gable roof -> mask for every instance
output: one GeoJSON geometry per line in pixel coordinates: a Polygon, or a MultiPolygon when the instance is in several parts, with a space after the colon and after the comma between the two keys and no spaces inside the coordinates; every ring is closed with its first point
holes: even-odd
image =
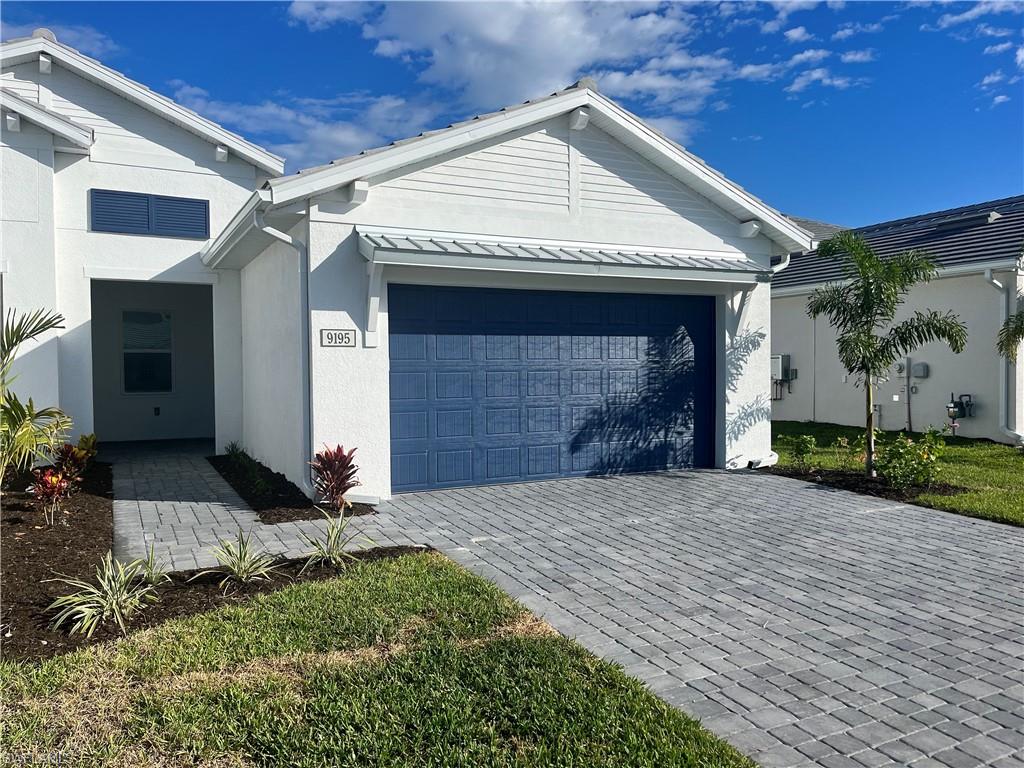
{"type": "Polygon", "coordinates": [[[579,109],[586,109],[592,123],[742,221],[758,219],[765,235],[791,251],[812,248],[812,235],[792,221],[620,106],[597,92],[593,81],[585,79],[566,89],[541,98],[462,121],[443,129],[428,132],[271,181],[268,186],[272,206],[284,205],[342,187],[348,184],[468,147],[475,143],[579,109]]]}
{"type": "Polygon", "coordinates": [[[280,176],[284,170],[284,160],[255,144],[188,109],[160,94],[68,46],[58,43],[48,30],[36,30],[31,37],[12,40],[0,44],[0,65],[11,66],[38,59],[40,54],[48,55],[58,64],[87,80],[97,84],[212,143],[225,146],[233,153],[274,176],[280,176]]]}
{"type": "MultiPolygon", "coordinates": [[[[882,259],[913,248],[927,252],[939,269],[1004,262],[1011,265],[1021,258],[1024,247],[1024,195],[1020,195],[881,223],[855,229],[882,259]]],[[[774,277],[772,283],[773,289],[816,285],[843,279],[843,258],[823,258],[816,250],[792,256],[789,266],[774,277]]]]}
{"type": "Polygon", "coordinates": [[[816,220],[787,214],[787,217],[803,229],[811,233],[818,242],[840,232],[850,228],[816,220]]]}
{"type": "Polygon", "coordinates": [[[93,144],[93,130],[80,125],[57,113],[35,102],[28,101],[9,89],[0,87],[0,104],[4,109],[18,114],[30,122],[42,128],[55,136],[63,139],[78,147],[86,149],[93,144]]]}

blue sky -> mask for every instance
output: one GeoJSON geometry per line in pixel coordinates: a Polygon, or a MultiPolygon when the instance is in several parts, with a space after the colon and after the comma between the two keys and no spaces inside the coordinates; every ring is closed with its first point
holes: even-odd
{"type": "Polygon", "coordinates": [[[3,3],[3,38],[22,36],[41,24],[55,29],[58,38],[287,157],[290,171],[556,90],[583,75],[595,76],[602,89],[770,204],[789,213],[855,226],[1024,192],[1024,3],[995,0],[977,3],[788,2],[766,3],[359,3],[3,3]]]}

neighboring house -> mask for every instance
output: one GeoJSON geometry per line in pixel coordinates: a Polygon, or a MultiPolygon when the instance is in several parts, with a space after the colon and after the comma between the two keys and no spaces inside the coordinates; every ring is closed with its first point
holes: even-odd
{"type": "MultiPolygon", "coordinates": [[[[939,278],[912,291],[898,318],[916,310],[954,310],[967,325],[969,336],[966,350],[957,356],[941,343],[926,344],[880,379],[876,409],[881,429],[906,429],[909,423],[916,430],[949,423],[946,406],[951,399],[971,403],[969,415],[958,419],[957,434],[1009,443],[1020,442],[1024,426],[1024,353],[1015,365],[997,355],[994,347],[998,330],[1024,288],[1024,195],[877,224],[855,230],[883,257],[911,249],[929,252],[939,269],[939,278]]],[[[812,321],[805,313],[809,294],[817,286],[842,279],[843,259],[825,259],[813,251],[795,256],[772,282],[772,355],[787,356],[791,374],[773,383],[772,419],[827,422],[852,425],[864,425],[864,394],[838,362],[834,332],[824,316],[812,321]]],[[[832,234],[822,223],[797,220],[821,240],[832,234]]]]}
{"type": "Polygon", "coordinates": [[[5,247],[4,301],[11,307],[55,306],[69,321],[56,339],[28,351],[19,388],[68,410],[80,432],[95,429],[101,440],[214,436],[219,450],[232,440],[310,492],[308,464],[313,449],[326,443],[358,447],[362,501],[405,490],[675,467],[740,467],[772,461],[769,422],[769,292],[772,258],[812,247],[811,235],[597,92],[589,80],[552,95],[280,179],[281,160],[43,36],[4,45],[4,151],[23,165],[17,176],[4,173],[4,230],[15,224],[27,233],[5,247]],[[183,407],[210,402],[211,412],[183,407]],[[208,202],[208,223],[197,202],[208,202]]]}

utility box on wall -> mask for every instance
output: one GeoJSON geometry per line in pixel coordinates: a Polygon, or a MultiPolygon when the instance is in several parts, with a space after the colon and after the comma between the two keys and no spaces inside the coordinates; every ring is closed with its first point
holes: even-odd
{"type": "Polygon", "coordinates": [[[787,382],[791,380],[790,355],[786,354],[780,355],[771,355],[770,362],[771,379],[774,381],[780,381],[787,382]]]}

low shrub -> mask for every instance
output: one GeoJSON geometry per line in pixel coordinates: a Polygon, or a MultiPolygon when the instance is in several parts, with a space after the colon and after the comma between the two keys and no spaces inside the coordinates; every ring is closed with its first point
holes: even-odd
{"type": "Polygon", "coordinates": [[[815,436],[803,434],[794,438],[792,450],[797,469],[803,472],[810,472],[813,468],[811,459],[817,446],[815,436]]]}
{"type": "Polygon", "coordinates": [[[351,517],[340,516],[334,519],[325,513],[326,525],[326,533],[325,538],[305,537],[307,542],[313,549],[300,572],[301,576],[308,568],[321,567],[331,567],[340,571],[351,561],[356,559],[352,553],[346,550],[346,546],[356,540],[361,538],[367,545],[372,546],[374,542],[367,537],[356,533],[348,534],[347,530],[351,517]]]}
{"type": "Polygon", "coordinates": [[[271,489],[269,482],[263,476],[261,465],[253,458],[236,442],[233,441],[226,446],[225,454],[234,470],[243,482],[248,485],[254,494],[261,495],[268,493],[271,489]]]}
{"type": "Polygon", "coordinates": [[[68,478],[61,472],[52,466],[47,468],[33,470],[34,481],[29,490],[43,508],[45,522],[52,527],[55,523],[56,515],[62,502],[69,494],[72,486],[68,478]]]}
{"type": "Polygon", "coordinates": [[[233,584],[244,585],[259,581],[270,581],[273,573],[279,570],[274,563],[275,558],[262,549],[254,549],[250,543],[251,533],[244,533],[239,529],[236,541],[222,540],[219,546],[213,548],[212,552],[220,565],[220,569],[207,569],[196,574],[192,579],[213,573],[222,573],[223,577],[219,585],[226,595],[233,584]]]}
{"type": "Polygon", "coordinates": [[[901,490],[916,486],[927,487],[934,483],[939,473],[938,461],[945,447],[943,432],[930,427],[917,441],[902,432],[892,440],[881,445],[875,463],[878,473],[891,487],[901,490]]]}
{"type": "Polygon", "coordinates": [[[58,598],[50,605],[49,610],[59,610],[52,623],[55,629],[66,623],[70,623],[70,634],[83,633],[89,638],[98,626],[110,620],[115,622],[123,634],[127,634],[126,623],[130,617],[144,608],[147,603],[157,600],[153,586],[146,583],[142,575],[142,562],[138,560],[127,563],[119,562],[109,551],[97,567],[95,583],[65,576],[50,580],[63,583],[76,588],[75,592],[58,598]]]}
{"type": "Polygon", "coordinates": [[[856,440],[852,442],[845,436],[841,436],[836,438],[831,447],[836,468],[843,471],[851,471],[859,466],[862,467],[864,460],[864,451],[858,444],[856,440]]]}
{"type": "Polygon", "coordinates": [[[354,462],[355,447],[348,452],[339,444],[334,450],[328,446],[316,454],[314,461],[310,463],[313,473],[314,485],[318,498],[338,510],[342,511],[351,504],[344,498],[348,491],[361,484],[355,477],[359,468],[354,462]]]}
{"type": "Polygon", "coordinates": [[[89,455],[87,451],[72,443],[65,443],[53,453],[53,467],[66,478],[69,484],[69,492],[74,492],[81,482],[81,477],[86,468],[89,461],[89,455]]]}

